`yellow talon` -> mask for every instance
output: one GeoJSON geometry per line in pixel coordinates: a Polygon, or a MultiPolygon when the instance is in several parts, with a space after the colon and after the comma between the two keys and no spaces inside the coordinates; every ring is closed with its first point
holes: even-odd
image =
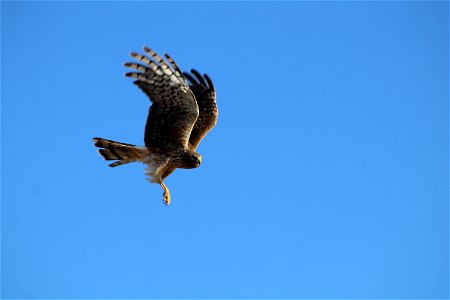
{"type": "Polygon", "coordinates": [[[164,196],[163,198],[164,204],[169,205],[170,205],[171,198],[169,193],[164,192],[164,196]]]}
{"type": "Polygon", "coordinates": [[[164,183],[161,183],[161,187],[162,187],[164,191],[163,196],[163,200],[164,204],[169,205],[170,205],[171,199],[169,190],[165,185],[164,183]]]}

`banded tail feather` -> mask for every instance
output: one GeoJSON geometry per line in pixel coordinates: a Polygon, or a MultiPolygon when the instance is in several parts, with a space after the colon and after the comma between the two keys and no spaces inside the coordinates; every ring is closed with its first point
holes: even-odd
{"type": "Polygon", "coordinates": [[[141,147],[130,144],[122,143],[106,139],[94,137],[93,140],[95,146],[99,148],[98,153],[102,156],[104,160],[118,160],[108,165],[111,167],[115,167],[132,162],[138,162],[136,161],[144,162],[145,158],[149,155],[149,150],[145,147],[141,147]]]}

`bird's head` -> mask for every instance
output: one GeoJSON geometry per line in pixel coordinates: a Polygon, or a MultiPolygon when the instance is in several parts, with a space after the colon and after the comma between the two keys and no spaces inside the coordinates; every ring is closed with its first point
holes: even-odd
{"type": "Polygon", "coordinates": [[[185,154],[183,161],[183,165],[182,168],[190,169],[192,168],[196,168],[200,166],[202,160],[202,156],[198,153],[193,151],[187,151],[185,154]]]}

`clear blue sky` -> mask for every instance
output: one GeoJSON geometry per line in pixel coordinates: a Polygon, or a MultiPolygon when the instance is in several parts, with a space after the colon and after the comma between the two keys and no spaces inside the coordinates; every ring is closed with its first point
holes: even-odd
{"type": "Polygon", "coordinates": [[[448,195],[448,41],[448,2],[341,2],[151,3],[99,2],[93,3],[1,2],[2,248],[2,298],[396,298],[448,298],[448,195]],[[110,169],[93,148],[91,137],[98,136],[129,143],[143,144],[143,132],[149,101],[123,74],[129,51],[140,50],[143,44],[172,55],[183,69],[195,68],[210,75],[215,82],[220,110],[219,122],[197,150],[203,154],[203,165],[196,170],[178,170],[166,180],[172,194],[172,206],[163,206],[161,187],[147,183],[141,163],[110,169]]]}

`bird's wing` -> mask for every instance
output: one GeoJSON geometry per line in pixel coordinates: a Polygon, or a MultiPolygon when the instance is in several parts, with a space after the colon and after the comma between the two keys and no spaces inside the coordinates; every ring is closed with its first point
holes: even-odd
{"type": "Polygon", "coordinates": [[[190,88],[194,94],[199,108],[199,116],[190,135],[189,142],[191,149],[195,150],[204,137],[216,124],[218,116],[218,110],[216,100],[215,88],[211,80],[207,74],[202,75],[193,68],[190,73],[185,72],[183,73],[186,79],[188,79],[190,88]]]}
{"type": "Polygon", "coordinates": [[[136,59],[141,63],[130,62],[123,65],[127,67],[138,71],[136,72],[129,72],[124,75],[136,79],[133,83],[137,85],[150,99],[152,103],[149,112],[145,129],[144,141],[146,146],[153,149],[161,151],[166,151],[188,147],[189,139],[192,130],[199,114],[199,109],[193,93],[186,82],[179,68],[170,56],[165,54],[167,61],[149,48],[144,46],[145,55],[132,52],[130,56],[136,59]]]}

